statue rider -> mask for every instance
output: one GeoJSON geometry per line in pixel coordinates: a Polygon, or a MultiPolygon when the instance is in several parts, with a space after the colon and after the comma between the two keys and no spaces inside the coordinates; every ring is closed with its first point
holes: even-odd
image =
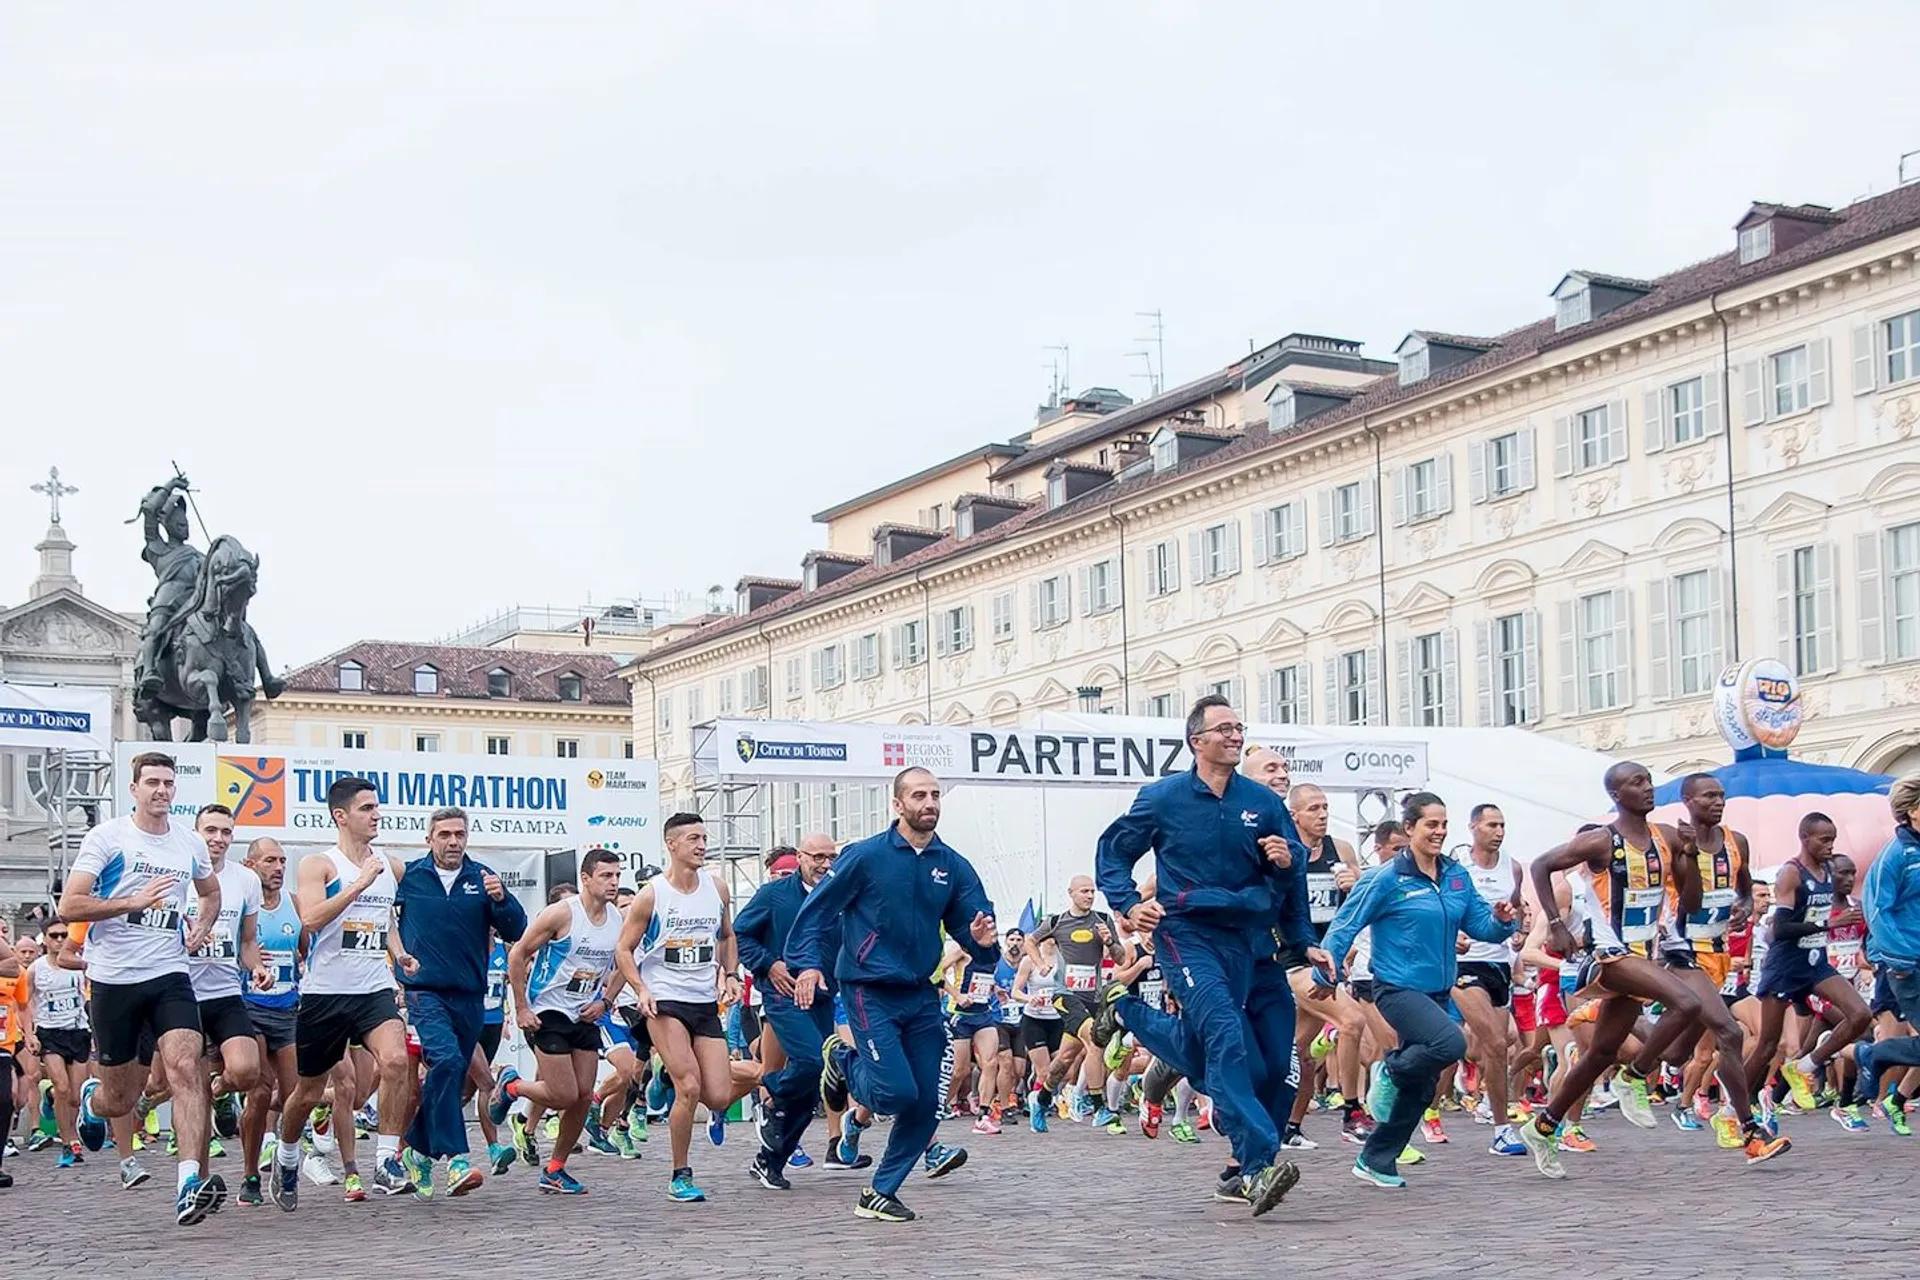
{"type": "Polygon", "coordinates": [[[136,697],[143,700],[158,698],[164,686],[160,658],[165,638],[194,597],[203,560],[202,553],[189,543],[190,529],[185,491],[190,487],[186,476],[180,474],[148,492],[139,505],[145,539],[142,557],[155,571],[158,582],[148,602],[148,613],[136,668],[136,697]]]}

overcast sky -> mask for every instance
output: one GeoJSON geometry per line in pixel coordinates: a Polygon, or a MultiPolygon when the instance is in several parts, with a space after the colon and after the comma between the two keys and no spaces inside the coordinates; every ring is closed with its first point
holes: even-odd
{"type": "Polygon", "coordinates": [[[1164,311],[1169,382],[1195,377],[1293,329],[1358,338],[1383,359],[1409,327],[1492,334],[1548,313],[1548,292],[1566,268],[1652,275],[1732,247],[1734,222],[1754,197],[1839,204],[1895,185],[1899,153],[1920,147],[1912,4],[1382,5],[1165,4],[841,5],[34,4],[11,0],[0,27],[0,604],[23,598],[46,505],[26,488],[53,463],[82,490],[64,505],[88,594],[121,609],[140,608],[152,583],[125,517],[177,458],[215,531],[235,533],[264,559],[254,617],[278,666],[307,661],[357,637],[433,639],[512,603],[560,605],[732,583],[744,572],[796,575],[801,554],[825,541],[809,514],[930,462],[1025,429],[1048,387],[1047,344],[1070,343],[1072,382],[1142,393],[1138,310],[1164,311]]]}

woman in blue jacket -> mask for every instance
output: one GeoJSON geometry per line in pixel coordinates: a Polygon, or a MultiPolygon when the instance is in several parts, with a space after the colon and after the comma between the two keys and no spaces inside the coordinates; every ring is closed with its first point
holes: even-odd
{"type": "MultiPolygon", "coordinates": [[[[1456,938],[1460,931],[1485,942],[1504,942],[1515,930],[1515,911],[1508,900],[1490,906],[1478,893],[1464,868],[1444,855],[1449,821],[1444,803],[1433,793],[1416,792],[1404,800],[1402,818],[1411,843],[1392,860],[1361,880],[1337,914],[1322,945],[1337,967],[1362,929],[1371,927],[1374,1005],[1399,1037],[1399,1047],[1384,1055],[1367,1102],[1377,1124],[1354,1165],[1354,1177],[1384,1188],[1405,1187],[1395,1165],[1447,1065],[1461,1059],[1467,1049],[1451,994],[1456,978],[1456,938]]],[[[1340,975],[1316,972],[1316,982],[1330,988],[1340,975]]]]}

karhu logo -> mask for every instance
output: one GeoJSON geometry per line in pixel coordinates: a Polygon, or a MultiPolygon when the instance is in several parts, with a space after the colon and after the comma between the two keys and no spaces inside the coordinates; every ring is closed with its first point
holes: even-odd
{"type": "Polygon", "coordinates": [[[1244,827],[1249,828],[1255,828],[1258,824],[1258,814],[1252,811],[1247,811],[1243,810],[1240,816],[1244,827]]]}
{"type": "Polygon", "coordinates": [[[949,876],[947,869],[940,867],[935,867],[931,869],[931,876],[934,882],[938,884],[948,884],[949,876]]]}

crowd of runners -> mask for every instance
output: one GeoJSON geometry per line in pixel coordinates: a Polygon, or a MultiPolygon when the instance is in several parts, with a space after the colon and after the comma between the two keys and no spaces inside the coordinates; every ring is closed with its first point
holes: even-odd
{"type": "Polygon", "coordinates": [[[909,1221],[899,1190],[912,1171],[943,1179],[1012,1125],[1041,1136],[1066,1123],[1124,1138],[1192,1144],[1214,1129],[1233,1156],[1207,1189],[1268,1213],[1301,1178],[1300,1152],[1350,1144],[1354,1178],[1395,1190],[1434,1144],[1467,1147],[1559,1179],[1597,1148],[1591,1118],[1617,1110],[1604,1142],[1631,1148],[1630,1126],[1699,1132],[1703,1158],[1759,1164],[1789,1153],[1791,1126],[1823,1113],[1850,1134],[1910,1136],[1908,1108],[1920,1085],[1920,775],[1892,786],[1894,837],[1863,875],[1823,814],[1800,819],[1798,853],[1768,880],[1754,875],[1747,836],[1724,825],[1725,792],[1708,773],[1682,780],[1685,822],[1656,824],[1649,770],[1626,762],[1606,772],[1612,819],[1515,858],[1499,807],[1415,793],[1355,846],[1330,834],[1327,794],[1290,780],[1283,755],[1252,747],[1230,704],[1207,697],[1188,718],[1194,769],[1150,784],[1106,831],[1059,913],[1005,929],[969,862],[939,838],[940,782],[919,768],[894,779],[892,826],[844,848],[817,834],[768,854],[764,885],[739,904],[709,865],[702,821],[683,812],[664,822],[665,870],[625,888],[617,855],[596,849],[533,916],[466,850],[467,816],[453,808],[432,815],[426,857],[403,861],[379,845],[379,795],[366,779],[339,778],[327,796],[339,842],[297,862],[270,838],[234,850],[234,817],[218,804],[175,821],[173,760],[155,751],[131,762],[131,811],[88,834],[43,934],[0,941],[0,1180],[108,1177],[135,1191],[163,1153],[176,1164],[175,1221],[194,1224],[229,1201],[296,1212],[303,1195],[461,1197],[520,1166],[541,1194],[585,1195],[593,1157],[636,1161],[664,1127],[663,1193],[676,1202],[704,1202],[724,1143],[746,1148],[743,1190],[787,1191],[796,1168],[848,1173],[857,1217],[909,1221]],[[884,1120],[879,1158],[862,1142],[884,1120]]]}

